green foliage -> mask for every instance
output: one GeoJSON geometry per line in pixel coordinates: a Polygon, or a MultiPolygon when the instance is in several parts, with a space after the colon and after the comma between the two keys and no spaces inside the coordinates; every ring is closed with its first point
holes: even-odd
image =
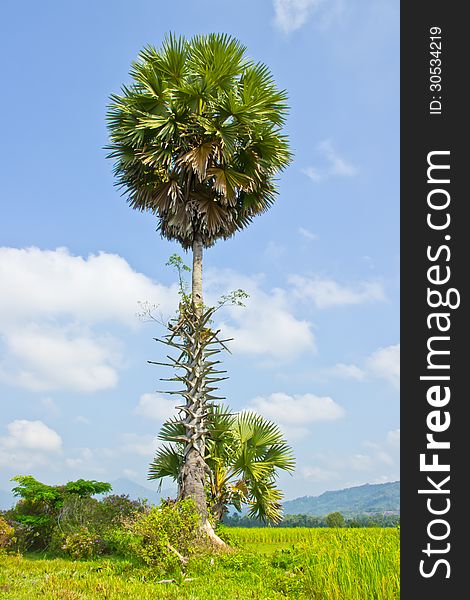
{"type": "Polygon", "coordinates": [[[217,522],[215,528],[215,532],[217,536],[230,546],[233,546],[237,544],[235,544],[229,528],[220,522],[217,522]]]}
{"type": "Polygon", "coordinates": [[[171,503],[163,502],[159,507],[154,507],[148,512],[138,517],[129,527],[133,537],[131,541],[132,549],[136,556],[143,560],[146,564],[168,569],[175,569],[181,564],[178,554],[186,556],[192,553],[198,544],[202,542],[199,530],[200,518],[197,512],[195,503],[192,499],[188,498],[182,501],[171,503]]]}
{"type": "Polygon", "coordinates": [[[337,528],[340,527],[344,527],[346,524],[344,517],[340,512],[335,512],[328,514],[325,519],[327,527],[337,528]]]}
{"type": "MultiPolygon", "coordinates": [[[[30,476],[18,476],[13,479],[20,484],[13,489],[14,494],[20,498],[15,506],[5,513],[7,520],[14,528],[16,533],[15,549],[21,552],[33,550],[49,550],[60,552],[71,545],[78,544],[84,536],[83,532],[85,527],[93,538],[103,540],[99,550],[104,550],[106,538],[116,528],[122,527],[124,519],[147,510],[144,502],[131,500],[126,496],[110,495],[99,501],[91,496],[111,491],[111,485],[105,482],[82,480],[72,481],[60,486],[50,486],[42,483],[30,476]],[[80,533],[76,541],[73,536],[80,533]],[[71,534],[70,543],[66,542],[71,534]]],[[[96,543],[94,548],[99,548],[96,543]]]]}
{"type": "MultiPolygon", "coordinates": [[[[396,527],[400,522],[400,515],[392,514],[384,514],[370,515],[360,514],[345,520],[345,526],[350,528],[371,527],[396,527]]],[[[283,528],[314,528],[327,527],[326,518],[322,517],[304,514],[292,515],[284,515],[281,522],[268,526],[283,528]]],[[[225,515],[222,522],[226,527],[257,528],[268,525],[258,519],[254,519],[245,515],[241,516],[234,512],[231,516],[225,515]]]]}
{"type": "Polygon", "coordinates": [[[231,533],[243,539],[251,548],[219,554],[195,553],[187,564],[185,576],[175,576],[167,570],[163,576],[160,569],[129,560],[97,558],[92,561],[45,560],[41,557],[0,556],[0,593],[5,600],[37,600],[45,598],[95,599],[119,600],[130,598],[142,600],[227,600],[231,599],[286,600],[398,600],[400,596],[399,557],[399,532],[395,529],[295,529],[264,528],[257,531],[238,529],[231,533]],[[282,545],[269,541],[269,535],[283,535],[282,545]],[[163,584],[158,582],[163,578],[172,578],[175,582],[163,584]],[[265,538],[264,545],[259,538],[261,532],[265,538]]]}
{"type": "Polygon", "coordinates": [[[98,556],[104,552],[106,546],[104,542],[96,533],[92,532],[86,527],[80,527],[77,531],[67,534],[63,543],[62,548],[66,554],[75,559],[89,559],[93,557],[98,556]]]}
{"type": "Polygon", "coordinates": [[[191,298],[191,294],[189,290],[189,286],[183,275],[184,272],[190,272],[191,268],[183,262],[183,259],[177,253],[173,253],[166,264],[166,266],[170,266],[176,269],[178,276],[178,292],[180,296],[182,304],[185,306],[189,305],[191,298]]]}
{"type": "Polygon", "coordinates": [[[16,541],[14,528],[0,515],[0,552],[10,549],[16,541]]]}
{"type": "Polygon", "coordinates": [[[13,494],[31,502],[45,502],[51,507],[55,508],[61,505],[64,499],[68,495],[75,495],[83,498],[111,491],[112,487],[109,483],[81,479],[69,482],[63,486],[51,486],[41,483],[31,476],[16,476],[11,479],[20,484],[12,489],[13,494]]]}
{"type": "Polygon", "coordinates": [[[245,55],[245,47],[237,40],[225,34],[194,35],[190,40],[172,35],[167,36],[159,49],[147,45],[131,69],[132,85],[123,87],[121,95],[112,95],[108,115],[108,124],[110,135],[109,158],[113,159],[117,183],[124,191],[132,208],[149,211],[157,215],[159,232],[168,239],[176,240],[187,250],[198,237],[207,248],[220,238],[227,238],[248,225],[256,215],[266,211],[273,203],[277,194],[275,176],[289,164],[291,157],[287,137],[281,133],[287,113],[287,93],[277,89],[269,70],[265,65],[251,61],[245,55]]]}
{"type": "MultiPolygon", "coordinates": [[[[293,453],[278,426],[260,415],[248,411],[232,414],[228,408],[222,405],[209,406],[206,421],[207,431],[205,460],[210,470],[207,485],[207,490],[211,508],[218,520],[222,518],[228,505],[234,505],[239,511],[243,504],[248,505],[250,516],[266,521],[277,523],[281,520],[281,505],[282,493],[275,484],[279,470],[293,471],[295,464],[293,453]]],[[[170,419],[161,428],[158,438],[168,443],[159,449],[149,469],[149,479],[159,479],[168,476],[177,481],[182,462],[184,445],[176,441],[184,435],[184,424],[178,419],[170,419]]]]}

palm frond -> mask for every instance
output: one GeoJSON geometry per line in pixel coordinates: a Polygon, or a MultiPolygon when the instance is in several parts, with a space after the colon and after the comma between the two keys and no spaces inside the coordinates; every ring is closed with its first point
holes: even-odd
{"type": "MultiPolygon", "coordinates": [[[[189,40],[169,33],[159,50],[150,45],[144,48],[131,69],[132,84],[122,87],[121,94],[111,94],[107,117],[110,139],[108,158],[113,159],[117,185],[123,190],[132,208],[154,212],[158,219],[158,229],[163,236],[179,242],[185,249],[191,246],[196,234],[201,235],[205,247],[209,247],[219,238],[227,238],[250,224],[254,217],[268,209],[276,198],[275,175],[289,164],[291,157],[287,139],[281,130],[287,112],[286,93],[277,89],[268,67],[245,59],[245,47],[236,39],[225,34],[198,35],[189,40]],[[172,203],[163,186],[175,180],[180,190],[177,195],[181,201],[172,203]],[[189,170],[195,174],[195,179],[184,176],[189,170]]],[[[176,183],[171,186],[174,201],[176,183]]]]}
{"type": "Polygon", "coordinates": [[[157,452],[153,460],[149,466],[148,479],[150,480],[161,479],[168,476],[177,482],[179,475],[183,460],[181,451],[177,446],[169,445],[163,445],[157,452]]]}

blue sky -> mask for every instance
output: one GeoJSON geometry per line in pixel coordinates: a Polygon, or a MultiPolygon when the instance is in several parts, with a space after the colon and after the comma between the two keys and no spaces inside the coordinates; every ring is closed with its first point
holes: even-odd
{"type": "Polygon", "coordinates": [[[157,303],[164,316],[173,315],[177,300],[175,276],[164,264],[179,247],[158,237],[153,216],[132,211],[113,185],[112,166],[103,149],[107,142],[105,115],[109,96],[129,80],[129,66],[145,44],[160,45],[166,31],[188,36],[215,31],[233,34],[247,46],[248,55],[269,65],[279,87],[287,89],[291,108],[286,128],[296,158],[280,179],[277,205],[232,239],[220,242],[205,253],[206,298],[215,302],[218,294],[241,287],[251,294],[246,306],[218,311],[218,325],[235,340],[225,360],[231,378],[222,387],[232,409],[255,409],[280,424],[298,458],[296,472],[279,480],[287,499],[360,484],[399,480],[399,4],[397,0],[281,0],[222,2],[216,7],[209,1],[160,3],[153,1],[12,2],[2,3],[1,48],[2,95],[0,286],[0,489],[10,490],[9,477],[26,473],[52,484],[82,477],[110,481],[123,476],[150,487],[145,478],[161,422],[173,413],[173,398],[156,393],[167,373],[145,361],[162,359],[162,348],[151,339],[163,332],[156,324],[138,320],[139,302],[157,303]]]}

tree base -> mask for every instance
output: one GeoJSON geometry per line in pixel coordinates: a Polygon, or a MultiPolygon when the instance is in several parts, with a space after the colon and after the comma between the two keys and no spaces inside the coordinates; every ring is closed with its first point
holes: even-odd
{"type": "Polygon", "coordinates": [[[227,549],[228,547],[226,543],[216,534],[210,522],[207,519],[201,526],[201,530],[207,539],[209,544],[216,549],[227,549]]]}

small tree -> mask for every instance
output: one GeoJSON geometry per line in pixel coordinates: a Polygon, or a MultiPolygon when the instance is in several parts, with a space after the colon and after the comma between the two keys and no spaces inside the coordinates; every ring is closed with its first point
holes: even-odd
{"type": "Polygon", "coordinates": [[[13,488],[13,494],[20,498],[13,509],[9,510],[6,514],[10,521],[18,524],[18,530],[15,525],[19,537],[20,532],[24,532],[22,544],[32,549],[45,549],[49,544],[53,531],[57,524],[60,513],[65,501],[70,497],[89,498],[93,495],[109,492],[112,487],[110,483],[80,479],[61,486],[50,486],[38,481],[33,476],[17,476],[11,479],[19,484],[13,488]]]}
{"type": "Polygon", "coordinates": [[[334,528],[345,527],[346,523],[343,515],[339,512],[335,512],[328,514],[325,519],[328,528],[329,527],[334,528]]]}
{"type": "MultiPolygon", "coordinates": [[[[217,405],[210,408],[207,420],[207,446],[205,461],[209,468],[206,475],[206,488],[212,511],[217,520],[221,520],[230,504],[240,511],[243,504],[249,506],[249,516],[268,522],[277,523],[281,520],[282,508],[280,502],[283,493],[275,486],[279,470],[292,471],[295,465],[293,454],[278,426],[258,414],[248,411],[232,414],[226,406],[217,405]]],[[[149,479],[161,479],[167,475],[176,481],[183,461],[184,445],[178,441],[184,433],[184,427],[179,419],[170,419],[162,427],[158,438],[168,443],[157,452],[149,470],[149,479]]]]}

